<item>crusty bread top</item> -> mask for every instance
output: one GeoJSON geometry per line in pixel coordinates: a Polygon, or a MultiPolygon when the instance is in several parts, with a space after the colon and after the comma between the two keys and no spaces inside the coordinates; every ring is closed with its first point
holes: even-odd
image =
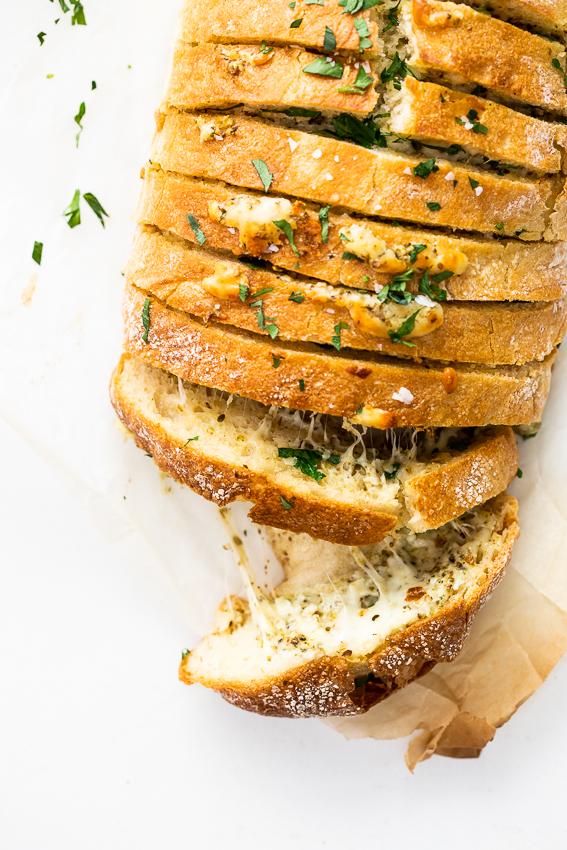
{"type": "MultiPolygon", "coordinates": [[[[521,23],[529,25],[542,32],[553,33],[564,33],[567,27],[567,0],[488,0],[486,7],[498,17],[516,23],[521,23]]],[[[473,6],[473,0],[468,4],[473,6]]]]}
{"type": "Polygon", "coordinates": [[[294,130],[285,130],[264,121],[237,116],[230,134],[201,142],[200,123],[205,117],[183,114],[163,116],[153,144],[151,159],[164,169],[211,179],[221,179],[231,184],[261,190],[264,186],[253,160],[261,159],[272,176],[270,191],[304,198],[321,203],[344,206],[368,214],[504,235],[518,234],[522,239],[561,239],[567,232],[565,191],[560,196],[563,181],[547,179],[535,181],[498,175],[441,160],[427,177],[416,176],[413,171],[423,160],[416,157],[400,155],[386,149],[370,150],[345,142],[294,130]]]}
{"type": "Polygon", "coordinates": [[[483,85],[496,94],[513,101],[524,103],[567,114],[567,96],[564,80],[565,48],[560,43],[552,42],[462,4],[453,3],[448,0],[403,0],[411,53],[407,60],[411,66],[430,74],[438,74],[443,78],[457,82],[470,81],[483,85]],[[553,67],[554,58],[561,64],[560,68],[553,67]]]}
{"type": "Polygon", "coordinates": [[[128,281],[155,296],[169,306],[207,320],[212,319],[252,331],[269,334],[262,316],[268,315],[277,323],[279,339],[310,341],[330,345],[336,337],[336,326],[341,325],[341,346],[407,357],[425,357],[430,359],[493,364],[524,363],[545,358],[562,339],[567,323],[567,297],[558,302],[519,304],[453,302],[431,305],[415,301],[404,307],[384,305],[374,297],[348,289],[277,274],[267,269],[254,270],[242,262],[230,260],[224,255],[190,247],[188,243],[153,232],[138,233],[125,273],[128,281]],[[420,321],[430,322],[430,326],[415,326],[420,335],[405,337],[414,347],[390,340],[387,330],[397,331],[407,316],[417,312],[420,321]],[[263,292],[260,303],[255,299],[258,292],[263,292]]]}
{"type": "Polygon", "coordinates": [[[162,110],[179,109],[195,110],[228,107],[244,103],[249,107],[262,108],[270,107],[281,108],[297,107],[323,110],[328,113],[347,112],[362,115],[371,113],[377,102],[378,96],[371,84],[356,93],[342,92],[338,89],[353,87],[358,74],[354,64],[344,64],[342,78],[337,78],[304,72],[314,60],[321,59],[320,55],[295,48],[275,48],[265,54],[258,45],[219,45],[203,44],[194,47],[181,42],[176,45],[171,73],[162,105],[162,110]]]}
{"type": "Polygon", "coordinates": [[[360,450],[361,434],[341,426],[341,420],[266,408],[245,398],[224,396],[194,384],[179,385],[178,379],[125,354],[113,375],[110,395],[123,424],[133,433],[139,446],[151,455],[162,470],[220,506],[238,500],[254,502],[250,517],[257,522],[306,533],[337,543],[362,546],[381,539],[394,528],[407,526],[417,532],[437,527],[504,490],[515,475],[518,463],[515,436],[509,428],[444,432],[431,436],[404,433],[374,432],[365,436],[366,449],[360,450]],[[315,460],[316,474],[308,474],[290,458],[279,457],[279,449],[313,450],[321,459],[315,460]]]}
{"type": "MultiPolygon", "coordinates": [[[[137,222],[158,227],[196,243],[197,238],[187,218],[187,211],[194,215],[206,238],[206,246],[241,254],[270,257],[279,267],[332,283],[376,291],[391,281],[393,272],[384,264],[344,258],[345,244],[340,238],[340,229],[355,224],[362,225],[384,243],[384,250],[399,254],[404,245],[426,245],[437,257],[464,256],[467,263],[465,271],[442,282],[450,298],[461,300],[507,300],[546,301],[560,299],[567,293],[567,245],[561,242],[524,244],[515,240],[476,239],[405,227],[328,212],[328,240],[326,244],[313,237],[322,231],[317,207],[308,206],[295,232],[295,241],[300,253],[298,258],[288,240],[283,239],[277,252],[266,255],[267,244],[263,241],[243,247],[239,232],[212,219],[209,214],[209,205],[214,202],[221,207],[234,197],[235,190],[223,183],[195,180],[148,165],[143,172],[144,182],[137,213],[137,222]]],[[[252,198],[259,197],[256,193],[239,189],[237,195],[252,198]]],[[[407,286],[415,292],[415,283],[407,286]]]]}
{"type": "MultiPolygon", "coordinates": [[[[199,683],[219,691],[224,698],[243,709],[276,716],[299,717],[361,713],[429,670],[435,663],[453,660],[460,651],[476,614],[502,577],[519,533],[516,515],[517,501],[504,495],[465,516],[472,525],[471,533],[450,556],[448,545],[454,530],[437,537],[439,563],[423,582],[419,572],[419,554],[414,554],[417,564],[404,555],[404,536],[390,543],[403,555],[393,562],[385,542],[358,554],[303,537],[271,531],[269,537],[284,566],[289,579],[277,588],[273,600],[258,588],[250,566],[245,574],[251,605],[236,597],[225,601],[218,610],[213,631],[192,652],[184,652],[179,678],[188,684],[199,683]],[[445,591],[432,589],[440,574],[449,579],[445,591]],[[393,563],[405,565],[404,581],[399,580],[393,563]],[[458,574],[454,574],[454,560],[462,566],[458,574]],[[367,638],[364,623],[371,627],[367,638]]],[[[409,548],[430,545],[426,537],[413,539],[409,548]]],[[[238,545],[239,561],[246,560],[238,545]]]]}
{"type": "Polygon", "coordinates": [[[145,361],[190,381],[248,397],[263,403],[348,417],[365,425],[382,428],[403,426],[420,427],[511,425],[529,424],[541,417],[548,394],[554,353],[540,362],[517,366],[484,367],[456,363],[449,367],[429,361],[419,364],[364,351],[336,350],[307,343],[287,343],[212,322],[206,324],[171,308],[127,283],[124,296],[125,349],[145,361]],[[147,298],[150,320],[147,344],[144,340],[143,311],[147,298]]]}
{"type": "Polygon", "coordinates": [[[395,102],[388,125],[393,132],[419,140],[461,145],[469,153],[483,155],[494,163],[511,163],[541,174],[558,172],[562,169],[567,141],[567,128],[563,125],[538,119],[489,100],[432,83],[420,81],[408,75],[398,95],[393,89],[395,102]],[[477,112],[478,122],[487,128],[487,132],[474,132],[472,122],[466,120],[471,109],[477,112]]]}
{"type": "Polygon", "coordinates": [[[269,44],[324,48],[326,26],[333,31],[337,50],[359,51],[360,37],[354,21],[364,20],[370,32],[368,38],[373,44],[364,51],[369,55],[382,52],[383,43],[378,34],[378,28],[371,10],[361,12],[356,15],[344,14],[344,8],[334,3],[321,4],[316,2],[307,5],[301,0],[294,5],[285,0],[272,0],[269,4],[251,0],[186,0],[179,21],[178,38],[191,44],[212,42],[223,43],[252,43],[266,40],[269,44]],[[302,20],[299,26],[291,27],[292,22],[302,20]]]}

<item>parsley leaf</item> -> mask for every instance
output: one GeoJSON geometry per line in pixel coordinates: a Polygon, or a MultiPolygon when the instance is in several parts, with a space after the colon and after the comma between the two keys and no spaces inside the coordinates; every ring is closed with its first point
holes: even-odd
{"type": "Polygon", "coordinates": [[[150,301],[149,297],[146,297],[144,303],[142,311],[142,321],[144,329],[144,333],[142,337],[143,342],[146,344],[148,343],[148,336],[150,328],[150,301]]]}
{"type": "Polygon", "coordinates": [[[86,25],[86,22],[83,5],[79,0],[70,0],[74,7],[71,22],[74,27],[75,24],[80,25],[86,25]]]}
{"type": "Polygon", "coordinates": [[[104,209],[96,197],[92,193],[88,192],[83,194],[83,197],[89,206],[95,214],[104,228],[105,224],[103,216],[109,217],[109,215],[104,209]]]}
{"type": "Polygon", "coordinates": [[[188,221],[199,244],[201,246],[205,243],[206,237],[200,227],[196,219],[192,214],[188,213],[187,216],[188,221]]]}
{"type": "Polygon", "coordinates": [[[45,32],[40,32],[37,36],[40,42],[40,46],[43,46],[45,40],[46,34],[45,32]]]}
{"type": "Polygon", "coordinates": [[[401,0],[398,0],[398,3],[388,11],[387,17],[388,19],[388,24],[383,28],[382,32],[384,33],[395,27],[399,25],[399,20],[396,14],[400,6],[401,0]]]}
{"type": "Polygon", "coordinates": [[[400,81],[406,78],[408,73],[415,77],[415,76],[407,64],[402,60],[397,50],[391,63],[387,68],[383,69],[381,73],[381,82],[384,83],[393,82],[394,88],[401,90],[401,83],[400,81]]]}
{"type": "Polygon", "coordinates": [[[324,41],[323,48],[328,51],[334,51],[336,48],[336,38],[334,34],[333,30],[326,26],[325,29],[324,41]]]}
{"type": "Polygon", "coordinates": [[[246,258],[240,257],[239,259],[241,263],[243,263],[252,269],[257,270],[265,268],[265,264],[262,260],[246,258]]]}
{"type": "Polygon", "coordinates": [[[293,508],[293,506],[290,502],[286,501],[284,497],[280,495],[280,499],[285,510],[289,510],[293,508]]]}
{"type": "Polygon", "coordinates": [[[290,28],[299,28],[303,20],[303,18],[300,18],[295,20],[290,24],[290,28]]]}
{"type": "Polygon", "coordinates": [[[359,36],[359,52],[361,52],[372,47],[372,42],[370,38],[369,39],[370,33],[366,20],[363,18],[355,18],[354,24],[359,36]]]}
{"type": "Polygon", "coordinates": [[[322,459],[323,455],[322,451],[304,449],[278,448],[278,458],[294,458],[293,467],[298,469],[304,474],[319,482],[326,477],[317,467],[317,462],[322,459]]]}
{"type": "Polygon", "coordinates": [[[242,303],[245,303],[248,297],[249,293],[249,286],[244,284],[239,284],[239,294],[238,296],[242,303]]]}
{"type": "Polygon", "coordinates": [[[305,299],[305,296],[299,291],[297,292],[292,292],[289,297],[288,300],[294,302],[298,304],[302,304],[305,299]]]}
{"type": "Polygon", "coordinates": [[[81,122],[86,112],[85,102],[81,102],[77,115],[75,115],[74,120],[80,128],[78,133],[76,137],[76,146],[79,147],[79,142],[80,136],[83,130],[83,127],[81,122]]]}
{"type": "Polygon", "coordinates": [[[376,146],[384,148],[387,147],[386,139],[382,134],[378,126],[371,117],[360,119],[347,113],[343,113],[338,116],[332,117],[335,133],[328,133],[328,135],[352,142],[368,149],[376,146]]]}
{"type": "Polygon", "coordinates": [[[340,321],[338,324],[334,326],[334,334],[331,338],[332,345],[334,346],[337,351],[341,351],[341,330],[345,329],[349,329],[349,325],[340,321]]]}
{"type": "Polygon", "coordinates": [[[415,176],[425,179],[432,173],[436,172],[440,169],[436,164],[435,158],[431,158],[431,159],[421,162],[416,166],[412,169],[415,176]]]}
{"type": "Polygon", "coordinates": [[[322,241],[324,244],[328,243],[328,230],[329,226],[328,217],[328,212],[330,208],[330,204],[326,206],[321,208],[320,207],[318,215],[321,226],[322,241]]]}
{"type": "Polygon", "coordinates": [[[183,448],[187,446],[190,442],[199,440],[199,438],[198,436],[194,436],[196,437],[189,438],[186,442],[182,447],[183,448]]]}
{"type": "Polygon", "coordinates": [[[442,209],[441,205],[437,202],[426,202],[427,207],[432,211],[438,211],[442,209]]]}
{"type": "Polygon", "coordinates": [[[499,230],[503,235],[505,231],[504,224],[501,222],[494,224],[495,229],[499,230]]]}
{"type": "Polygon", "coordinates": [[[367,88],[375,79],[367,73],[365,69],[361,65],[358,71],[357,76],[352,86],[339,87],[338,91],[341,93],[349,93],[362,94],[363,90],[367,88]]]}
{"type": "Polygon", "coordinates": [[[272,355],[273,362],[272,364],[274,368],[278,368],[281,362],[281,358],[276,358],[275,355],[272,355]]]}
{"type": "Polygon", "coordinates": [[[357,255],[353,253],[349,252],[343,252],[341,259],[346,260],[355,260],[359,262],[363,262],[363,260],[357,255]]]}
{"type": "Polygon", "coordinates": [[[478,183],[480,182],[475,180],[469,175],[468,177],[470,185],[473,190],[476,189],[480,184],[478,183]]]}
{"type": "Polygon", "coordinates": [[[266,164],[262,159],[259,158],[251,161],[261,180],[264,188],[265,192],[268,192],[272,182],[273,178],[273,174],[269,170],[266,164]]]}
{"type": "Polygon", "coordinates": [[[305,385],[304,379],[299,379],[298,383],[300,391],[304,393],[305,385]]]}
{"type": "Polygon", "coordinates": [[[273,224],[285,234],[291,246],[293,251],[297,257],[300,257],[300,254],[295,244],[294,237],[294,233],[290,223],[285,220],[279,220],[277,221],[273,221],[273,224]]]}
{"type": "Polygon", "coordinates": [[[388,472],[384,470],[384,475],[387,480],[393,480],[396,478],[401,465],[400,463],[394,463],[393,466],[392,471],[388,472]]]}
{"type": "Polygon", "coordinates": [[[400,343],[410,347],[417,347],[415,344],[401,338],[408,335],[414,330],[417,316],[423,308],[420,308],[406,319],[397,331],[390,330],[388,333],[390,338],[393,343],[400,343]]]}
{"type": "Polygon", "coordinates": [[[43,248],[43,243],[35,241],[34,246],[32,254],[32,259],[39,265],[41,265],[42,256],[43,248]]]}
{"type": "Polygon", "coordinates": [[[411,264],[414,264],[416,262],[418,254],[425,250],[427,246],[423,244],[413,244],[412,250],[409,253],[409,259],[411,264]]]}
{"type": "Polygon", "coordinates": [[[338,79],[342,78],[344,69],[342,64],[337,61],[327,62],[327,58],[323,57],[318,57],[303,68],[303,72],[309,74],[327,76],[338,79]]]}
{"type": "MultiPolygon", "coordinates": [[[[428,269],[426,269],[419,282],[418,289],[419,293],[437,301],[447,301],[447,294],[446,290],[442,289],[434,283],[431,282],[428,269]]],[[[447,276],[451,276],[453,274],[449,272],[447,276]]],[[[435,278],[440,276],[435,276],[435,278]]]]}
{"type": "Polygon", "coordinates": [[[290,107],[289,109],[283,110],[283,114],[285,114],[291,117],[303,117],[313,119],[320,117],[322,113],[319,111],[307,109],[299,107],[290,107]]]}
{"type": "Polygon", "coordinates": [[[556,58],[555,57],[552,61],[552,66],[557,69],[562,73],[564,81],[564,83],[567,88],[567,76],[564,71],[558,59],[556,58]]]}
{"type": "Polygon", "coordinates": [[[73,228],[81,224],[80,205],[80,190],[76,190],[76,191],[70,204],[64,212],[63,215],[67,217],[67,222],[70,228],[73,228]]]}
{"type": "MultiPolygon", "coordinates": [[[[274,48],[272,47],[268,47],[266,42],[267,41],[263,40],[260,47],[261,51],[262,54],[266,55],[272,52],[274,48]]],[[[291,4],[290,5],[292,9],[295,7],[295,3],[291,4]]]]}

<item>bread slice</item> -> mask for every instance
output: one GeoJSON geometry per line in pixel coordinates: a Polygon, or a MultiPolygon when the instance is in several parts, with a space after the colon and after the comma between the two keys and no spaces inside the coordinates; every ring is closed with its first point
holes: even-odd
{"type": "Polygon", "coordinates": [[[191,46],[179,41],[175,49],[172,69],[161,109],[166,112],[175,109],[195,110],[230,107],[243,104],[255,108],[298,108],[319,109],[330,115],[345,112],[364,116],[372,112],[379,98],[370,82],[363,88],[354,86],[360,71],[355,66],[330,57],[327,64],[325,57],[296,48],[270,48],[257,45],[225,45],[205,44],[191,46]],[[328,67],[332,61],[338,70],[335,77],[305,71],[309,67],[322,62],[328,67]]]}
{"type": "MultiPolygon", "coordinates": [[[[563,0],[489,0],[486,5],[487,9],[497,17],[516,23],[527,25],[545,33],[556,34],[564,34],[567,28],[567,3],[563,0]]],[[[473,1],[468,4],[473,6],[473,1]]]]}
{"type": "Polygon", "coordinates": [[[560,239],[567,236],[567,196],[560,178],[531,180],[499,175],[440,160],[427,177],[417,176],[414,170],[425,160],[395,153],[387,149],[370,150],[339,140],[281,128],[265,121],[237,116],[226,135],[203,141],[201,134],[202,122],[215,120],[213,115],[162,115],[150,158],[163,169],[201,178],[219,179],[236,186],[261,190],[265,187],[257,168],[260,159],[270,176],[269,191],[298,197],[324,204],[340,205],[362,213],[509,236],[515,234],[524,239],[560,239]]]}
{"type": "Polygon", "coordinates": [[[183,7],[179,21],[178,38],[190,44],[209,43],[240,44],[259,43],[265,39],[270,45],[298,45],[304,48],[328,49],[329,39],[325,40],[326,28],[330,29],[334,37],[337,51],[352,51],[358,55],[362,38],[354,23],[364,21],[369,32],[364,38],[372,43],[368,47],[365,40],[363,51],[365,55],[382,54],[383,43],[379,35],[374,7],[355,14],[345,14],[345,9],[335,4],[315,2],[308,4],[300,1],[296,4],[291,4],[285,0],[273,0],[268,4],[260,3],[256,0],[187,0],[183,7]],[[301,21],[300,25],[292,26],[296,21],[301,21]]]}
{"type": "MultiPolygon", "coordinates": [[[[392,280],[392,275],[402,273],[412,266],[422,268],[433,262],[435,272],[451,270],[460,272],[442,282],[450,299],[480,301],[553,301],[567,294],[567,246],[564,242],[527,244],[512,240],[477,239],[394,225],[327,210],[328,231],[327,242],[322,241],[320,208],[309,203],[295,222],[295,242],[300,254],[299,258],[285,238],[278,247],[269,241],[265,226],[250,220],[237,227],[210,217],[209,208],[226,209],[237,197],[251,204],[266,206],[264,196],[255,192],[232,188],[221,182],[191,179],[150,165],[143,170],[144,183],[136,216],[138,222],[168,231],[196,244],[197,237],[187,218],[188,211],[194,216],[206,238],[205,246],[233,253],[269,258],[281,268],[329,282],[378,292],[392,280]],[[356,246],[351,244],[349,253],[340,237],[341,230],[354,227],[369,243],[369,253],[359,252],[356,259],[345,258],[356,246]],[[410,256],[413,246],[427,246],[418,253],[413,265],[410,256]]],[[[409,281],[408,289],[416,291],[416,283],[409,281]]]]}
{"type": "Polygon", "coordinates": [[[440,302],[423,295],[405,305],[351,289],[278,274],[266,269],[252,269],[244,263],[228,259],[226,255],[191,247],[190,243],[155,232],[140,231],[124,273],[127,280],[167,305],[205,320],[209,319],[269,335],[264,316],[271,316],[278,329],[278,339],[304,341],[332,345],[338,323],[341,329],[341,343],[345,348],[378,351],[396,356],[493,364],[519,364],[546,358],[562,339],[567,327],[567,296],[557,302],[513,303],[440,302]],[[416,313],[414,328],[398,342],[391,341],[390,333],[399,332],[404,323],[416,313]]]}
{"type": "Polygon", "coordinates": [[[312,414],[307,416],[282,408],[269,408],[241,397],[228,396],[198,385],[186,383],[137,359],[124,355],[110,384],[112,400],[121,421],[134,434],[137,444],[152,456],[160,469],[217,504],[225,505],[236,500],[255,503],[249,515],[256,522],[308,533],[319,538],[351,545],[362,545],[378,541],[395,528],[408,527],[417,532],[437,527],[504,490],[517,472],[517,452],[514,434],[510,428],[445,430],[433,435],[383,431],[371,433],[342,424],[340,419],[312,414]],[[282,453],[305,455],[304,464],[293,457],[280,457],[282,453]]]}
{"type": "Polygon", "coordinates": [[[411,68],[420,74],[457,84],[476,83],[486,87],[490,96],[513,103],[530,105],[567,115],[567,95],[564,81],[565,63],[565,48],[561,43],[545,39],[461,3],[453,3],[446,0],[402,0],[399,17],[400,23],[399,33],[408,43],[404,58],[411,68]]]}
{"type": "Polygon", "coordinates": [[[390,115],[383,122],[390,132],[426,143],[436,144],[440,141],[449,144],[456,144],[473,156],[480,156],[487,166],[499,172],[506,163],[525,168],[538,174],[555,173],[564,169],[567,128],[562,124],[541,120],[485,98],[455,90],[408,76],[399,90],[390,86],[381,111],[390,115]],[[473,132],[474,124],[466,118],[472,109],[477,116],[477,120],[487,132],[473,132]]]}
{"type": "Polygon", "coordinates": [[[127,283],[124,298],[125,347],[129,353],[192,382],[242,395],[263,403],[348,417],[364,425],[382,428],[405,426],[413,427],[482,426],[491,424],[514,425],[529,424],[540,418],[547,398],[554,353],[542,361],[518,366],[491,367],[456,363],[449,367],[430,361],[416,363],[368,352],[345,350],[338,351],[309,343],[285,342],[213,322],[207,324],[169,307],[127,283]],[[146,336],[144,315],[149,317],[149,329],[146,336]]]}
{"type": "Polygon", "coordinates": [[[474,618],[502,578],[518,534],[516,499],[503,495],[466,514],[460,522],[418,535],[403,531],[363,550],[328,544],[302,535],[274,532],[270,535],[272,544],[283,565],[287,579],[276,588],[272,597],[261,590],[249,574],[245,576],[251,602],[232,596],[218,610],[212,633],[191,652],[184,652],[179,677],[187,684],[199,683],[220,692],[225,699],[243,709],[271,716],[301,717],[360,714],[442,662],[453,661],[462,648],[474,618]]]}

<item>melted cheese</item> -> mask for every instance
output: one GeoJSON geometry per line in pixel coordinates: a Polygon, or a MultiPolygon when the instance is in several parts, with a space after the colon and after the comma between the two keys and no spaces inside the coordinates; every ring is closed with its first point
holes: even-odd
{"type": "Polygon", "coordinates": [[[215,264],[214,274],[202,280],[202,287],[216,298],[232,300],[239,300],[240,286],[248,286],[248,280],[246,276],[236,264],[228,262],[220,262],[215,264]]]}
{"type": "Polygon", "coordinates": [[[351,303],[346,305],[355,324],[361,330],[371,335],[387,339],[390,331],[398,331],[406,320],[418,310],[413,330],[404,336],[404,340],[420,337],[430,333],[439,327],[443,322],[443,307],[437,303],[421,307],[412,302],[406,305],[399,304],[389,301],[368,306],[358,303],[351,303]]]}
{"type": "Polygon", "coordinates": [[[216,139],[222,139],[226,135],[233,135],[236,131],[236,126],[234,117],[230,116],[216,116],[207,121],[201,117],[197,117],[197,124],[200,129],[200,141],[204,142],[216,139]]]}
{"type": "Polygon", "coordinates": [[[273,222],[277,220],[283,220],[289,222],[290,226],[295,230],[296,223],[293,218],[293,210],[291,202],[286,199],[267,196],[259,197],[241,195],[233,197],[221,207],[215,200],[209,204],[209,216],[215,221],[225,226],[237,228],[239,232],[241,245],[246,248],[253,239],[261,239],[277,245],[281,244],[282,231],[273,222]]]}

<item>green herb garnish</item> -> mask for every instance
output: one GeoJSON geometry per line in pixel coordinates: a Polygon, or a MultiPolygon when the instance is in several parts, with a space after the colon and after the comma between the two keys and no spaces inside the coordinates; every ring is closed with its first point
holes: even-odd
{"type": "Polygon", "coordinates": [[[409,256],[410,263],[413,264],[416,262],[418,254],[427,248],[427,246],[422,244],[413,244],[412,250],[410,251],[409,256]]]}
{"type": "Polygon", "coordinates": [[[304,393],[305,385],[304,379],[299,379],[298,383],[300,391],[304,393]]]}
{"type": "Polygon", "coordinates": [[[144,333],[142,337],[143,342],[146,344],[148,343],[148,336],[150,328],[150,298],[146,296],[142,310],[142,322],[144,329],[144,333]]]}
{"type": "Polygon", "coordinates": [[[199,436],[194,436],[196,437],[189,438],[186,442],[182,447],[183,448],[187,446],[190,442],[199,440],[199,436]]]}
{"type": "Polygon", "coordinates": [[[196,219],[192,214],[188,213],[187,218],[193,232],[200,246],[204,244],[206,240],[206,236],[201,229],[196,219]]]}
{"type": "Polygon", "coordinates": [[[334,334],[331,338],[332,345],[334,346],[337,351],[341,351],[341,332],[344,328],[344,330],[349,329],[349,325],[340,321],[338,324],[334,326],[334,334]]]}
{"type": "Polygon", "coordinates": [[[300,18],[295,20],[290,24],[290,28],[299,28],[303,20],[303,18],[300,18]]]}
{"type": "Polygon", "coordinates": [[[245,303],[249,295],[249,286],[244,284],[239,284],[239,294],[238,296],[242,303],[245,303]]]}
{"type": "Polygon", "coordinates": [[[364,90],[374,81],[374,78],[368,74],[365,69],[361,66],[358,71],[357,76],[352,86],[339,87],[338,91],[341,93],[349,93],[362,94],[364,90]]]}
{"type": "Polygon", "coordinates": [[[389,331],[389,337],[393,343],[400,343],[410,347],[418,347],[413,343],[402,338],[408,336],[414,329],[417,316],[423,308],[420,308],[406,319],[397,331],[389,331]]]}
{"type": "MultiPolygon", "coordinates": [[[[434,300],[441,301],[447,301],[447,294],[446,290],[442,289],[430,280],[429,271],[427,268],[419,281],[418,292],[434,300]]],[[[453,275],[450,272],[448,276],[453,275]]]]}
{"type": "Polygon", "coordinates": [[[442,209],[441,205],[437,202],[426,202],[427,207],[432,211],[438,211],[442,209]]]}
{"type": "Polygon", "coordinates": [[[316,75],[327,76],[338,79],[342,78],[344,68],[340,62],[333,60],[329,63],[326,57],[318,57],[302,69],[304,73],[316,75]]]}
{"type": "Polygon", "coordinates": [[[273,221],[273,224],[285,234],[290,244],[293,251],[297,257],[300,257],[300,254],[295,244],[294,233],[290,223],[285,220],[279,220],[277,221],[273,221]]]}
{"type": "Polygon", "coordinates": [[[427,179],[431,173],[437,172],[439,168],[436,164],[435,158],[434,158],[421,162],[416,166],[412,170],[414,175],[423,179],[427,179]]]}
{"type": "Polygon", "coordinates": [[[391,472],[384,471],[384,475],[387,480],[393,480],[396,478],[401,465],[400,463],[394,463],[391,472]]]}
{"type": "Polygon", "coordinates": [[[323,48],[328,51],[333,52],[336,48],[336,38],[334,34],[333,30],[326,26],[325,29],[324,41],[323,48]]]}
{"type": "Polygon", "coordinates": [[[281,362],[281,358],[276,358],[273,354],[272,356],[273,362],[272,364],[274,368],[278,368],[281,362]]]}
{"type": "Polygon", "coordinates": [[[401,80],[403,80],[407,77],[408,73],[415,77],[415,75],[404,61],[400,57],[398,52],[396,51],[390,65],[381,71],[381,82],[384,83],[392,82],[397,91],[401,89],[401,80]]]}
{"type": "Polygon", "coordinates": [[[103,216],[109,217],[109,215],[104,209],[96,197],[92,193],[88,192],[83,194],[83,197],[89,206],[95,214],[104,228],[105,224],[103,216]]]}
{"type": "Polygon", "coordinates": [[[34,246],[32,254],[32,259],[39,265],[41,265],[43,248],[43,243],[35,241],[34,246]]]}
{"type": "Polygon", "coordinates": [[[45,32],[40,32],[37,36],[40,42],[40,46],[43,46],[45,40],[46,34],[45,32]]]}
{"type": "Polygon", "coordinates": [[[297,292],[292,292],[288,299],[290,301],[300,304],[305,300],[305,296],[299,291],[297,292]]]}
{"type": "Polygon", "coordinates": [[[366,20],[363,18],[355,18],[354,24],[359,36],[359,52],[361,52],[372,47],[372,42],[370,38],[369,39],[370,33],[366,20]]]}
{"type": "MultiPolygon", "coordinates": [[[[261,44],[260,49],[262,54],[266,55],[272,52],[274,48],[272,47],[268,47],[266,42],[264,39],[261,44]]],[[[295,8],[295,4],[294,2],[292,6],[290,3],[291,8],[295,8]]]]}
{"type": "Polygon", "coordinates": [[[328,212],[330,208],[330,204],[326,206],[321,208],[320,207],[318,215],[321,226],[321,231],[322,241],[324,244],[328,243],[328,231],[329,227],[328,216],[328,212]]]}
{"type": "Polygon", "coordinates": [[[80,128],[76,136],[76,146],[79,147],[79,142],[80,136],[83,130],[83,127],[81,122],[85,114],[86,110],[85,104],[83,101],[80,105],[77,115],[75,115],[74,120],[80,128]]]}
{"type": "MultiPolygon", "coordinates": [[[[303,449],[278,448],[278,457],[283,458],[294,458],[293,467],[298,469],[304,474],[319,482],[327,476],[317,468],[317,464],[323,457],[322,451],[303,449]]],[[[335,464],[341,459],[337,456],[332,456],[335,464]]]]}
{"type": "Polygon", "coordinates": [[[273,178],[273,174],[269,170],[266,164],[263,160],[259,158],[260,159],[252,160],[252,163],[260,178],[264,188],[265,192],[268,192],[272,182],[273,178]]]}
{"type": "Polygon", "coordinates": [[[81,224],[80,205],[80,190],[76,190],[76,191],[70,204],[64,212],[63,215],[67,217],[68,227],[73,228],[81,224]]]}
{"type": "Polygon", "coordinates": [[[285,114],[291,117],[303,117],[313,119],[320,117],[322,113],[319,111],[307,109],[299,107],[290,107],[289,109],[283,110],[283,114],[285,114]]]}
{"type": "Polygon", "coordinates": [[[289,502],[282,496],[280,494],[280,499],[285,510],[289,510],[293,508],[293,505],[289,502]]]}

